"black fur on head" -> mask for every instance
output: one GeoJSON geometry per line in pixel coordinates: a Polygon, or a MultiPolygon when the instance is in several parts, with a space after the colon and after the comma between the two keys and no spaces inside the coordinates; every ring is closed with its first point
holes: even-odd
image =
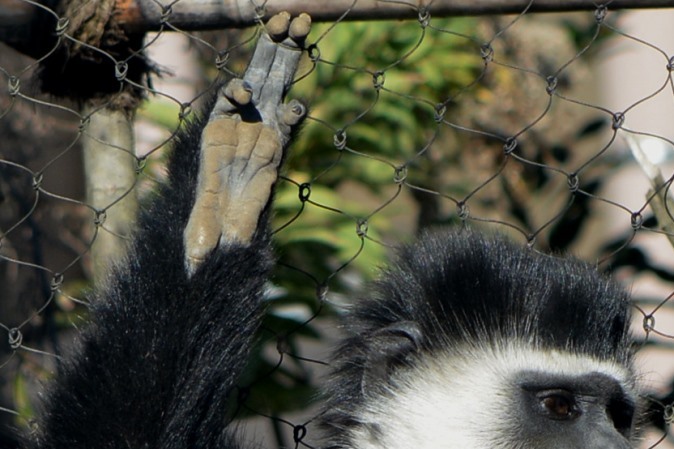
{"type": "Polygon", "coordinates": [[[384,271],[367,296],[356,303],[346,325],[352,336],[344,341],[335,356],[333,384],[326,391],[341,392],[329,399],[324,420],[326,428],[335,430],[351,424],[354,415],[349,411],[357,410],[372,385],[385,383],[391,370],[400,365],[413,364],[418,355],[427,355],[462,346],[487,347],[510,342],[531,343],[535,349],[565,351],[630,367],[632,358],[629,333],[629,296],[625,291],[584,262],[539,253],[530,248],[519,246],[498,236],[486,235],[467,229],[426,233],[414,244],[402,248],[395,263],[384,271]]]}

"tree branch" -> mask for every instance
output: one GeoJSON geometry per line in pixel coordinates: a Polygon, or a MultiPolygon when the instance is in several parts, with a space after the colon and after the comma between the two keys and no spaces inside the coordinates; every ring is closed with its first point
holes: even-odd
{"type": "MultiPolygon", "coordinates": [[[[338,20],[348,11],[343,20],[418,19],[420,8],[426,7],[431,16],[437,17],[490,15],[499,14],[514,14],[524,12],[562,12],[598,9],[597,3],[607,3],[610,10],[648,8],[661,8],[674,7],[674,0],[618,0],[599,2],[591,0],[536,0],[531,3],[527,0],[317,0],[272,0],[267,2],[263,10],[257,11],[255,6],[264,2],[249,0],[181,0],[168,7],[161,8],[156,0],[117,0],[117,14],[115,19],[124,30],[130,33],[140,33],[159,29],[163,23],[184,30],[199,30],[248,27],[255,24],[259,12],[269,17],[281,11],[287,11],[294,15],[304,12],[310,14],[314,22],[332,22],[338,20]]],[[[34,13],[41,9],[18,0],[0,0],[0,40],[11,43],[27,33],[17,33],[18,29],[29,27],[34,13]]],[[[163,0],[163,4],[169,4],[169,0],[163,0]]]]}

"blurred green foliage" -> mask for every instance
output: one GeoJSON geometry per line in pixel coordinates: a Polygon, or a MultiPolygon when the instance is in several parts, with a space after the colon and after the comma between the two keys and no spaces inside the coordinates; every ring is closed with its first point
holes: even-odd
{"type": "MultiPolygon", "coordinates": [[[[292,182],[281,182],[276,195],[274,226],[282,229],[275,236],[281,266],[273,281],[280,291],[273,299],[267,322],[274,336],[283,340],[292,354],[302,355],[297,339],[322,339],[319,321],[336,313],[329,303],[322,303],[317,292],[327,287],[330,294],[349,293],[346,271],[359,280],[369,280],[383,263],[389,250],[385,246],[374,243],[393,226],[386,207],[373,215],[384,187],[391,186],[396,166],[412,160],[431,139],[436,105],[453,92],[472,82],[483,66],[473,40],[438,30],[469,33],[477,21],[465,19],[434,20],[434,29],[424,28],[417,22],[342,23],[333,28],[329,25],[315,25],[311,37],[320,36],[317,47],[321,62],[315,65],[308,61],[303,66],[307,72],[292,89],[291,96],[306,99],[311,118],[291,149],[286,175],[292,182]],[[333,146],[335,134],[346,135],[346,147],[333,146]],[[368,222],[367,239],[358,233],[358,226],[368,222]],[[306,194],[310,191],[307,202],[297,201],[300,194],[306,194]],[[321,310],[319,319],[310,321],[321,310]],[[382,83],[378,91],[374,83],[382,83]]],[[[249,402],[254,409],[280,413],[304,408],[315,395],[310,371],[273,369],[278,362],[278,352],[270,357],[268,352],[257,352],[251,366],[252,378],[265,378],[249,402]]]]}
{"type": "Polygon", "coordinates": [[[331,168],[321,179],[322,184],[334,187],[345,179],[355,180],[371,188],[390,183],[394,170],[382,166],[380,160],[361,158],[342,158],[338,167],[331,166],[339,156],[339,150],[326,144],[333,141],[333,136],[338,130],[346,133],[346,144],[350,148],[373,157],[380,156],[401,162],[414,156],[429,141],[429,123],[433,123],[435,116],[435,104],[442,102],[453,92],[471,83],[482,66],[478,45],[470,39],[453,33],[469,33],[477,20],[464,18],[452,20],[433,20],[434,28],[422,28],[418,22],[373,22],[343,23],[331,30],[328,25],[318,25],[311,36],[324,36],[317,44],[321,62],[314,66],[314,70],[293,88],[292,95],[308,99],[312,116],[328,126],[311,126],[301,133],[293,151],[295,161],[301,160],[304,167],[312,167],[312,173],[317,173],[322,169],[331,168]],[[382,85],[380,91],[374,88],[375,83],[382,85]],[[453,34],[440,30],[451,29],[453,34]]]}

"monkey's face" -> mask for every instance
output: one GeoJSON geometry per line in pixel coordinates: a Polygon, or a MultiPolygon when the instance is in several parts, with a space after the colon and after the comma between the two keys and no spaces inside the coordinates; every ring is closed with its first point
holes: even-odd
{"type": "Polygon", "coordinates": [[[467,347],[443,354],[420,354],[416,361],[390,374],[387,384],[367,393],[367,404],[358,419],[362,424],[353,431],[353,447],[364,449],[400,449],[413,447],[427,449],[626,449],[631,448],[636,410],[636,395],[632,373],[624,367],[612,362],[567,352],[532,349],[521,343],[498,348],[467,347]]]}
{"type": "Polygon", "coordinates": [[[515,407],[520,413],[516,419],[519,439],[533,443],[528,447],[563,448],[629,448],[634,426],[636,405],[634,395],[625,389],[619,380],[604,373],[594,372],[577,375],[560,375],[538,372],[522,372],[519,377],[515,407]]]}

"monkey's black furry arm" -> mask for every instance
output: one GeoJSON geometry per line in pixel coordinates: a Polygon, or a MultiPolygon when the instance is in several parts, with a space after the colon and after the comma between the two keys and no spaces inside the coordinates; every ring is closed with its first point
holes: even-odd
{"type": "Polygon", "coordinates": [[[306,110],[298,103],[281,103],[293,78],[310,21],[305,14],[291,21],[288,14],[279,14],[270,21],[243,80],[235,80],[224,86],[207,111],[211,114],[196,121],[178,136],[168,169],[168,180],[139,219],[139,228],[126,262],[118,267],[92,300],[91,323],[82,334],[80,347],[71,359],[60,363],[34,436],[24,445],[39,448],[230,448],[239,447],[227,428],[229,404],[262,314],[261,294],[272,263],[267,218],[271,194],[291,128],[303,118],[306,110]]]}

